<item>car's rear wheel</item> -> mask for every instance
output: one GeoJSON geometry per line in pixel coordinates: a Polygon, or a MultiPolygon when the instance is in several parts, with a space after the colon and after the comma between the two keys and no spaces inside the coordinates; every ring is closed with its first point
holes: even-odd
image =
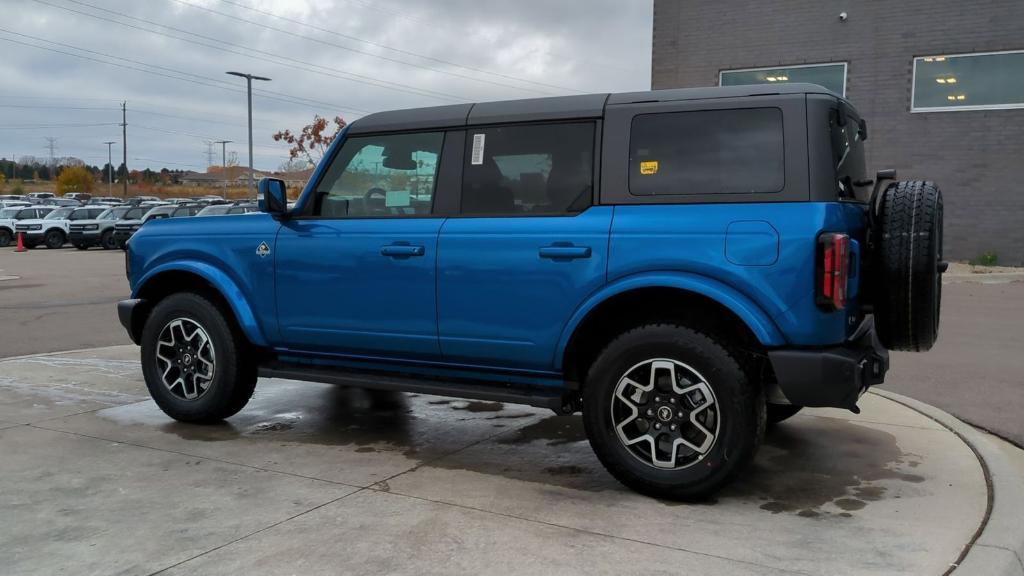
{"type": "Polygon", "coordinates": [[[107,230],[102,233],[100,239],[100,244],[104,250],[109,250],[117,248],[117,244],[113,234],[113,230],[107,230]]]}
{"type": "Polygon", "coordinates": [[[12,240],[12,236],[11,232],[5,229],[0,229],[0,247],[5,247],[9,246],[12,240]]]}
{"type": "Polygon", "coordinates": [[[62,247],[65,242],[65,236],[60,230],[49,230],[44,237],[44,243],[48,249],[57,249],[62,247]]]}
{"type": "Polygon", "coordinates": [[[765,430],[765,403],[759,387],[749,381],[736,358],[712,338],[684,326],[659,324],[640,327],[623,334],[607,346],[590,369],[583,390],[583,416],[589,441],[602,464],[621,482],[639,492],[661,498],[692,500],[705,498],[733,480],[753,458],[765,430]]]}
{"type": "Polygon", "coordinates": [[[251,397],[257,378],[255,363],[251,361],[248,344],[223,311],[202,295],[191,293],[178,293],[167,297],[157,304],[146,321],[141,338],[141,354],[144,377],[151,395],[159,407],[169,416],[182,422],[205,423],[216,422],[233,415],[243,408],[251,397]]]}
{"type": "Polygon", "coordinates": [[[797,414],[803,407],[787,404],[773,404],[769,403],[766,407],[766,419],[769,426],[782,422],[797,414]]]}
{"type": "Polygon", "coordinates": [[[881,343],[890,350],[923,351],[929,350],[937,339],[941,306],[941,276],[946,266],[943,260],[943,205],[941,192],[933,182],[902,181],[889,184],[876,203],[873,262],[873,298],[876,330],[881,343]]]}

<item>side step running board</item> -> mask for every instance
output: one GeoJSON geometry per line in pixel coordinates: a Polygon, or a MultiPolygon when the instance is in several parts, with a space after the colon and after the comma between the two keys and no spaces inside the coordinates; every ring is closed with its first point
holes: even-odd
{"type": "Polygon", "coordinates": [[[441,396],[527,405],[549,409],[561,413],[566,401],[563,397],[568,391],[564,389],[547,390],[539,387],[509,387],[486,382],[434,380],[397,375],[348,371],[343,369],[274,362],[259,367],[259,377],[288,379],[317,382],[372,389],[425,394],[441,396]]]}

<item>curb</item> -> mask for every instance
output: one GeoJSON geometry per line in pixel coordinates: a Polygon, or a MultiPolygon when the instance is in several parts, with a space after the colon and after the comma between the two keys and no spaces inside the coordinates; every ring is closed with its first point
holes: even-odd
{"type": "Polygon", "coordinates": [[[969,575],[982,574],[994,576],[1024,576],[1024,457],[1017,464],[1010,458],[1009,451],[1019,451],[1019,449],[980,431],[938,408],[896,393],[875,388],[873,393],[917,411],[943,425],[963,440],[975,453],[981,462],[989,489],[989,505],[986,518],[972,542],[967,544],[959,562],[951,567],[950,573],[969,575]]]}

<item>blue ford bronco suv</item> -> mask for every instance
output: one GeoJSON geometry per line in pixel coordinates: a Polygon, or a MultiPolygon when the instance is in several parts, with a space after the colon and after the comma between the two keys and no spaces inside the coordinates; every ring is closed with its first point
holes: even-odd
{"type": "Polygon", "coordinates": [[[374,113],[355,121],[338,136],[291,210],[282,180],[260,180],[264,215],[155,220],[131,237],[126,262],[133,298],[117,304],[120,320],[140,348],[145,381],[158,406],[176,420],[205,424],[230,417],[246,405],[260,376],[525,404],[581,415],[591,444],[601,462],[621,482],[645,494],[674,499],[702,499],[737,477],[757,451],[766,427],[808,406],[856,409],[858,398],[888,371],[888,349],[927,351],[937,336],[942,271],[942,199],[933,182],[895,180],[894,170],[865,174],[866,123],[849,102],[817,85],[789,85],[683,89],[469,104],[374,113]]]}

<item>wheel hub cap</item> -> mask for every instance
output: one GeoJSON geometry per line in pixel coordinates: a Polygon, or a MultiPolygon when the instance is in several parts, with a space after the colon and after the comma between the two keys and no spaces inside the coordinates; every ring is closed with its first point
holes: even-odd
{"type": "Polygon", "coordinates": [[[203,396],[209,389],[215,374],[215,357],[213,345],[208,334],[202,326],[194,320],[186,318],[177,318],[167,323],[161,331],[156,347],[156,364],[161,373],[161,380],[170,392],[181,399],[196,400],[203,396]]]}
{"type": "Polygon", "coordinates": [[[672,359],[650,359],[633,366],[623,374],[616,386],[611,406],[611,416],[617,437],[632,455],[646,464],[661,469],[680,469],[691,466],[704,458],[714,445],[720,429],[718,404],[713,391],[707,381],[692,367],[672,359]]]}

